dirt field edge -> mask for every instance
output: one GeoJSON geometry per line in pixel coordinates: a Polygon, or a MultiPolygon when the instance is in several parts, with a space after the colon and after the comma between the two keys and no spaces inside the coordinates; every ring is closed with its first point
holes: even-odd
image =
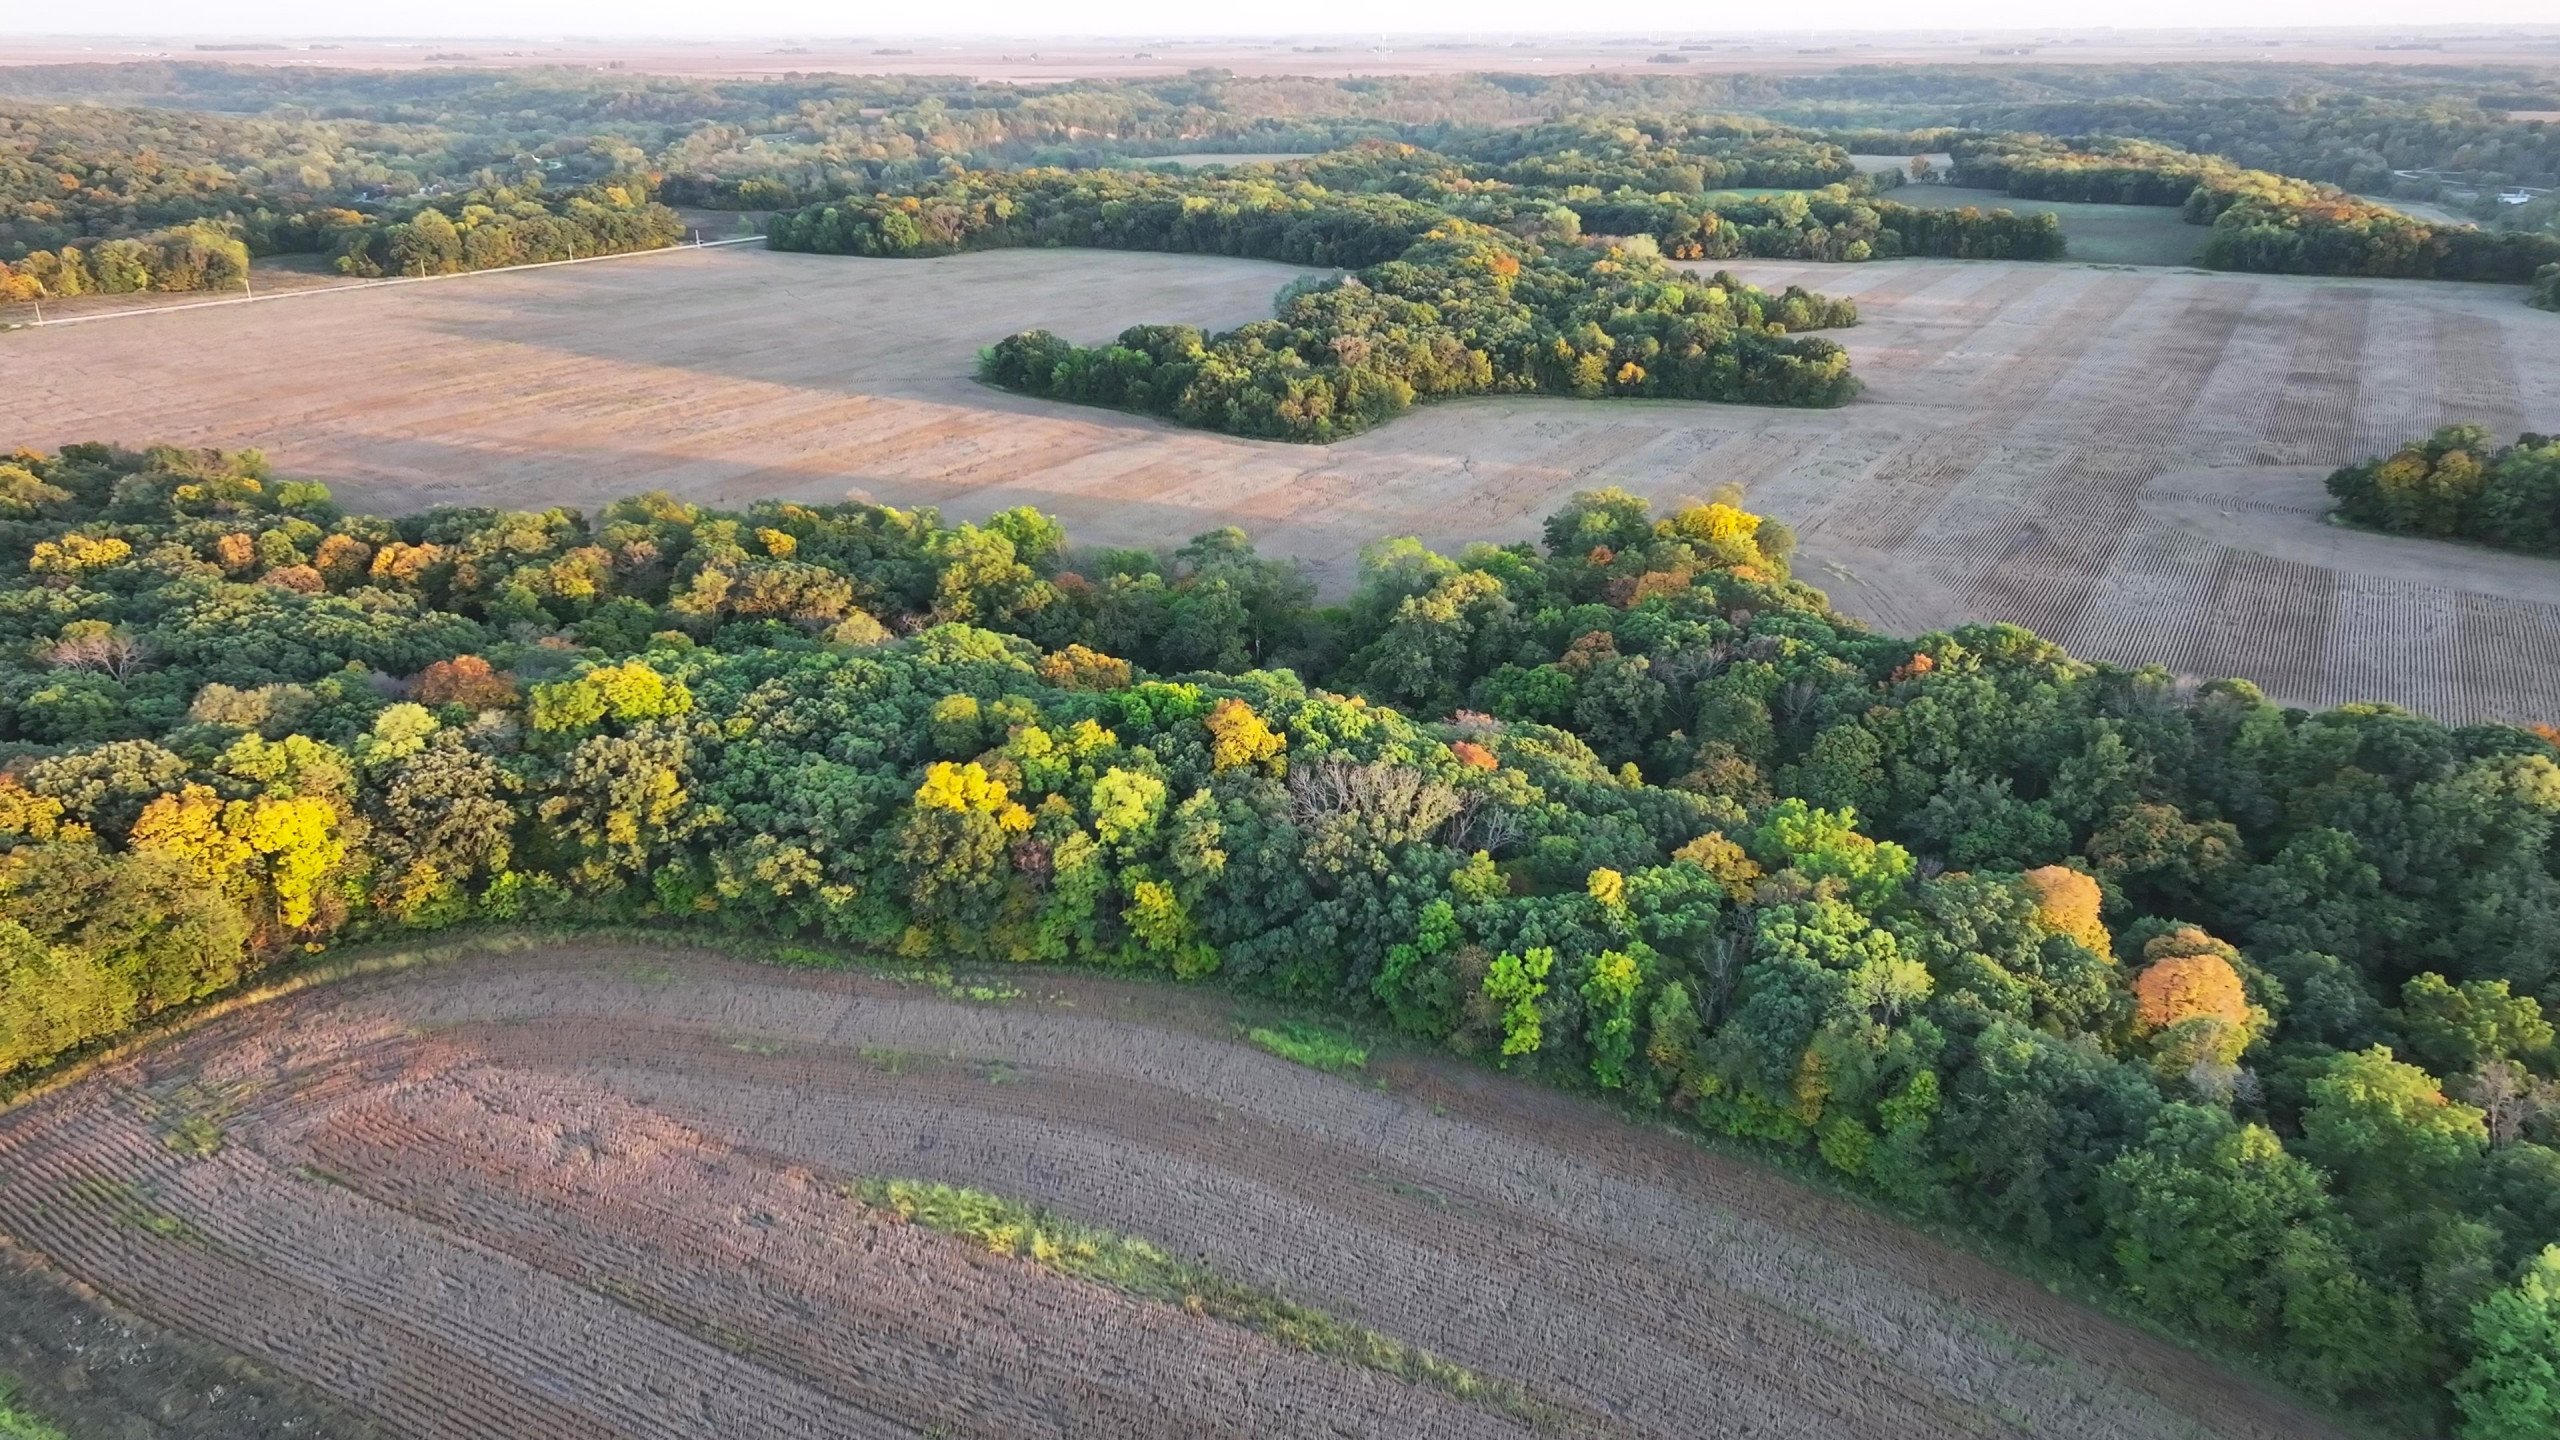
{"type": "MultiPolygon", "coordinates": [[[[1147,976],[1075,966],[1008,967],[919,965],[858,950],[707,931],[569,923],[498,925],[460,929],[409,941],[382,941],[289,964],[249,988],[165,1013],[107,1046],[73,1055],[35,1074],[0,1083],[1,1116],[227,1017],[320,988],[471,960],[607,943],[671,955],[742,961],[776,968],[855,974],[893,983],[948,989],[955,977],[1056,974],[1193,997],[1195,1011],[1211,997],[1233,1020],[1206,1026],[1174,1009],[1157,1008],[1146,1021],[1160,1028],[1232,1035],[1253,1022],[1314,1018],[1348,1029],[1373,1047],[1373,1059],[1449,1065],[1490,1080],[1497,1072],[1435,1048],[1422,1047],[1365,1020],[1292,1005],[1216,983],[1179,984],[1147,976]]],[[[1597,1108],[1622,1124],[1670,1136],[1711,1155],[1756,1170],[1921,1236],[2191,1354],[2252,1388],[2348,1435],[2377,1440],[2388,1434],[2360,1415],[2339,1411],[2297,1391],[2262,1368],[2203,1346],[2127,1306],[2113,1291],[2075,1270],[1962,1225],[1896,1211],[1843,1184],[1807,1158],[1676,1124],[1656,1113],[1565,1088],[1535,1085],[1537,1090],[1597,1108]]],[[[26,1263],[6,1237],[0,1238],[0,1272],[26,1263]]],[[[222,1360],[244,1375],[264,1375],[255,1363],[223,1351],[222,1360]]],[[[300,1395],[304,1388],[288,1377],[267,1377],[282,1393],[300,1395]]],[[[42,1278],[77,1291],[76,1284],[43,1270],[42,1278]]],[[[96,1311],[134,1324],[107,1306],[96,1311]]]]}

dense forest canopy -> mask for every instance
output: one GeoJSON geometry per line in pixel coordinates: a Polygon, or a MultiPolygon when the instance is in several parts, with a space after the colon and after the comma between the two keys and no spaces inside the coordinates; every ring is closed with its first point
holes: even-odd
{"type": "Polygon", "coordinates": [[[0,299],[67,298],[91,294],[239,289],[253,255],[322,251],[352,275],[431,274],[664,246],[682,232],[674,212],[651,202],[643,154],[626,143],[587,137],[516,146],[460,137],[429,126],[339,120],[237,119],[188,111],[72,105],[0,107],[0,299]]]}
{"type": "Polygon", "coordinates": [[[126,236],[203,220],[222,220],[259,254],[313,248],[305,215],[316,208],[363,205],[373,209],[474,184],[543,183],[566,189],[645,171],[645,153],[625,143],[585,136],[512,139],[459,135],[432,125],[340,119],[238,118],[182,110],[0,103],[0,260],[78,240],[126,236]]]}
{"type": "MultiPolygon", "coordinates": [[[[602,509],[355,516],[250,455],[82,446],[0,460],[0,1078],[17,1077],[309,949],[466,923],[645,921],[920,957],[1083,964],[1226,982],[1342,1013],[1788,1156],[1909,1215],[1972,1226],[2102,1284],[2156,1323],[2399,1432],[2495,1440],[2560,1433],[2560,730],[2440,724],[2384,706],[2287,710],[2246,684],[2090,665],[2013,626],[1880,637],[1791,577],[1786,529],[1718,500],[1657,512],[1623,491],[1577,494],[1531,543],[1444,554],[1381,537],[1343,605],[1230,529],[1161,551],[1087,549],[1028,508],[969,524],[868,504],[707,509],[653,494],[602,509]]],[[[2051,215],[1904,206],[1851,156],[1952,150],[1960,178],[2023,198],[2179,206],[2229,269],[2507,280],[2560,309],[2560,238],[2417,222],[2339,190],[2554,183],[2553,82],[2525,67],[2242,65],[1853,67],[1819,75],[1231,77],[1001,86],[922,76],[706,80],[564,71],[381,73],[186,63],[0,69],[0,298],[235,286],[256,254],[322,253],[349,275],[433,274],[669,244],[678,204],[767,211],[777,248],[882,257],[1057,244],[1248,256],[1323,268],[1235,332],[1143,324],[1090,348],[1031,331],[988,347],[991,383],[1255,436],[1330,440],[1436,396],[1506,391],[1840,404],[1857,385],[1825,330],[1856,321],[1849,302],[1673,268],[1677,260],[2060,257],[2051,215]],[[1305,157],[1174,175],[1144,162],[1203,151],[1305,157]]],[[[2345,519],[2385,529],[2560,551],[2560,445],[2456,429],[2331,477],[2345,519]]]]}
{"type": "Polygon", "coordinates": [[[1657,512],[1622,491],[1577,495],[1528,543],[1441,556],[1408,539],[1377,542],[1348,603],[1319,609],[1302,574],[1227,529],[1166,552],[1086,549],[1029,509],[970,524],[860,503],[718,512],[651,495],[601,510],[353,516],[249,456],[83,447],[0,464],[0,1071],[24,1070],[308,947],[470,921],[642,919],[938,957],[1064,962],[1229,979],[1796,1155],[1894,1208],[1975,1225],[2080,1270],[2159,1323],[2407,1433],[2548,1434],[2550,1335],[2560,1294],[2560,972],[2560,755],[2551,732],[2442,725],[2385,707],[2279,709],[2247,685],[2088,665],[2010,626],[1897,638],[1867,633],[1788,576],[1786,531],[1721,501],[1657,512]]]}
{"type": "MultiPolygon", "coordinates": [[[[0,99],[13,126],[39,122],[48,147],[86,153],[84,164],[144,150],[241,174],[244,211],[342,199],[350,187],[410,193],[435,183],[470,185],[522,155],[565,164],[570,185],[645,166],[666,177],[674,199],[694,204],[696,187],[774,186],[759,208],[916,182],[950,164],[1076,166],[1174,151],[1314,151],[1378,137],[1437,147],[1455,130],[1566,121],[1577,115],[1760,113],[1795,122],[2131,135],[2203,150],[2234,136],[2240,162],[2340,184],[2363,175],[2330,156],[2369,113],[2358,142],[2394,163],[2528,176],[2549,145],[2500,130],[2494,107],[2560,107],[2549,76],[2524,67],[2286,65],[1849,67],[1821,75],[1478,75],[1357,78],[1239,77],[1211,70],[1162,79],[1008,86],[947,77],[797,76],[715,80],[564,70],[374,72],[196,62],[0,67],[0,99]]],[[[193,211],[154,216],[151,225],[208,217],[193,211]]]]}
{"type": "Polygon", "coordinates": [[[69,240],[136,234],[204,219],[236,216],[246,228],[264,232],[292,212],[370,188],[418,189],[417,156],[436,142],[431,133],[413,128],[233,118],[183,111],[71,106],[29,107],[0,105],[0,258],[15,258],[31,249],[52,249],[69,240]]]}

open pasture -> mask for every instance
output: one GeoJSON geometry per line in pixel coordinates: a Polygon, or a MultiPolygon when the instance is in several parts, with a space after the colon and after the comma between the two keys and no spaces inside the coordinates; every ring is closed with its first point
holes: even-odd
{"type": "Polygon", "coordinates": [[[1258,262],[1085,251],[998,251],[929,261],[869,261],[736,247],[0,335],[15,408],[11,443],[47,447],[88,438],[265,447],[283,471],[328,480],[353,507],[587,505],[654,488],[721,504],[863,495],[970,516],[1037,504],[1086,543],[1167,544],[1231,523],[1345,590],[1365,540],[1406,532],[1443,546],[1526,538],[1569,491],[1608,484],[1667,499],[1733,486],[1804,535],[1800,573],[1854,614],[1903,633],[1968,619],[2015,620],[2094,659],[2249,678],[2292,703],[2386,700],[2453,720],[2560,718],[2560,600],[2531,568],[2463,547],[2398,542],[2387,565],[2321,521],[2318,474],[2457,420],[2502,433],[2560,430],[2560,317],[2524,307],[2513,287],[2119,270],[2080,265],[1918,260],[1858,266],[1736,261],[1746,279],[1857,296],[1864,323],[1843,333],[1868,393],[1838,411],[1792,411],[1691,403],[1485,399],[1429,408],[1326,448],[1248,441],[990,391],[971,378],[978,346],[1033,325],[1090,343],[1143,320],[1229,326],[1263,315],[1291,268],[1258,262]]]}
{"type": "Polygon", "coordinates": [[[593,945],[466,960],[325,986],[217,1018],[0,1116],[0,1236],[147,1322],[219,1343],[397,1434],[440,1437],[1498,1435],[1692,1436],[1705,1415],[1718,1435],[2072,1440],[2327,1436],[2324,1427],[2184,1352],[1839,1201],[1558,1094],[1436,1059],[1377,1056],[1360,1083],[1318,1073],[1244,1045],[1217,994],[1009,971],[1037,993],[994,1006],[869,977],[774,970],[673,951],[593,945]],[[910,1226],[846,1193],[871,1175],[940,1181],[1051,1208],[1429,1350],[1534,1402],[1534,1420],[910,1226]]]}

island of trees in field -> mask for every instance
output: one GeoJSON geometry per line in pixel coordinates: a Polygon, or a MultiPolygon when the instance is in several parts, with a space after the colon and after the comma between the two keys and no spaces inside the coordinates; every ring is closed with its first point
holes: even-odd
{"type": "Polygon", "coordinates": [[[1079,348],[1040,331],[1011,336],[986,352],[980,373],[992,383],[1029,393],[1144,410],[1231,433],[1301,440],[1333,440],[1399,414],[1418,399],[1493,392],[1638,395],[1834,406],[1855,393],[1845,350],[1792,332],[1854,324],[1855,306],[1792,288],[1774,297],[1723,275],[1703,279],[1670,269],[1651,242],[1584,246],[1572,213],[1541,212],[1500,229],[1400,195],[1280,185],[1261,178],[1186,178],[1125,172],[1032,172],[958,177],[926,195],[817,206],[772,221],[774,247],[861,254],[928,254],[1026,244],[1083,245],[1240,256],[1360,269],[1354,275],[1290,285],[1274,318],[1208,339],[1189,326],[1137,326],[1111,345],[1079,348]]]}
{"type": "Polygon", "coordinates": [[[970,524],[859,503],[717,512],[650,495],[602,510],[353,516],[249,456],[85,446],[0,466],[0,1070],[18,1075],[311,948],[473,922],[650,922],[936,959],[1077,963],[1228,983],[1340,1013],[1792,1156],[1905,1213],[1973,1225],[2074,1269],[2163,1325],[2402,1432],[2494,1440],[2551,1433],[2560,1291],[2560,873],[2560,755],[2553,731],[2439,724],[2382,706],[2290,711],[2248,687],[2088,665],[2018,629],[1991,625],[1904,639],[1866,633],[1788,575],[1786,531],[1723,502],[1659,513],[1615,490],[1576,495],[1530,544],[1439,553],[1382,539],[1339,607],[1229,529],[1165,553],[1084,549],[1029,509],[970,524]]]}
{"type": "Polygon", "coordinates": [[[1722,273],[1704,280],[1672,272],[1649,254],[1570,249],[1554,260],[1458,222],[1393,261],[1332,282],[1288,288],[1274,318],[1209,338],[1182,324],[1133,326],[1110,345],[1078,347],[1042,330],[1015,334],[984,351],[978,373],[991,384],[1033,395],[1137,410],[1228,433],[1311,442],[1342,438],[1400,414],[1418,400],[1489,393],[1644,396],[1807,406],[1838,406],[1857,392],[1846,352],[1828,340],[1791,338],[1788,330],[1853,323],[1855,306],[1796,289],[1773,297],[1722,273]]]}
{"type": "Polygon", "coordinates": [[[2338,500],[2338,516],[2352,523],[2397,533],[2459,539],[2539,553],[2560,553],[2560,440],[2528,433],[2509,446],[2496,446],[2480,426],[2447,427],[2388,456],[2341,468],[2328,477],[2327,488],[2338,500]]]}
{"type": "Polygon", "coordinates": [[[1855,172],[1845,151],[1745,125],[1654,120],[1621,123],[1584,120],[1477,138],[1458,156],[1380,141],[1231,176],[1064,170],[965,171],[908,191],[827,201],[773,217],[767,232],[775,249],[896,257],[1025,246],[1087,246],[1228,255],[1358,269],[1358,274],[1285,290],[1275,319],[1212,338],[1184,326],[1137,326],[1110,346],[1075,347],[1039,331],[1013,336],[989,350],[980,371],[990,382],[1029,393],[1134,408],[1233,433],[1318,442],[1357,432],[1430,397],[1492,393],[1649,396],[1835,406],[1855,392],[1844,350],[1794,333],[1854,323],[1855,307],[1793,288],[1773,298],[1722,274],[1702,278],[1672,269],[1661,256],[1789,255],[1851,260],[1910,253],[2052,258],[2062,247],[2052,216],[1921,209],[1879,201],[1844,184],[1721,208],[1705,178],[1823,179],[1855,172]],[[1584,236],[1593,222],[1607,225],[1614,243],[1584,236]]]}

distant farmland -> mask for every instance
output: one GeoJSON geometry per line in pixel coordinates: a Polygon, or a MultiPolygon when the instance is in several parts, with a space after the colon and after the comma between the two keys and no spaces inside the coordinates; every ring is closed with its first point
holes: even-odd
{"type": "Polygon", "coordinates": [[[2014,620],[2094,659],[2248,678],[2298,704],[2385,700],[2454,720],[2560,718],[2560,567],[2322,525],[2321,474],[2457,419],[2501,433],[2560,430],[2560,317],[2526,309],[2510,288],[1942,260],[1847,266],[1741,262],[1746,278],[1858,296],[1865,323],[1843,334],[1869,392],[1842,411],[1810,412],[1680,403],[1486,399],[1433,407],[1330,448],[1249,442],[991,392],[970,379],[977,346],[1034,325],[1090,342],[1144,320],[1227,326],[1262,316],[1290,268],[1256,262],[1081,251],[1019,251],[910,262],[781,255],[745,247],[1,335],[20,416],[11,443],[42,447],[89,438],[257,446],[360,507],[587,505],[654,487],[721,503],[863,494],[968,516],[1034,503],[1092,543],[1164,544],[1231,523],[1346,589],[1359,543],[1403,531],[1442,545],[1523,538],[1566,492],[1606,484],[1667,498],[1733,485],[1804,534],[1802,573],[1855,614],[1902,632],[1968,619],[2014,620]]]}

